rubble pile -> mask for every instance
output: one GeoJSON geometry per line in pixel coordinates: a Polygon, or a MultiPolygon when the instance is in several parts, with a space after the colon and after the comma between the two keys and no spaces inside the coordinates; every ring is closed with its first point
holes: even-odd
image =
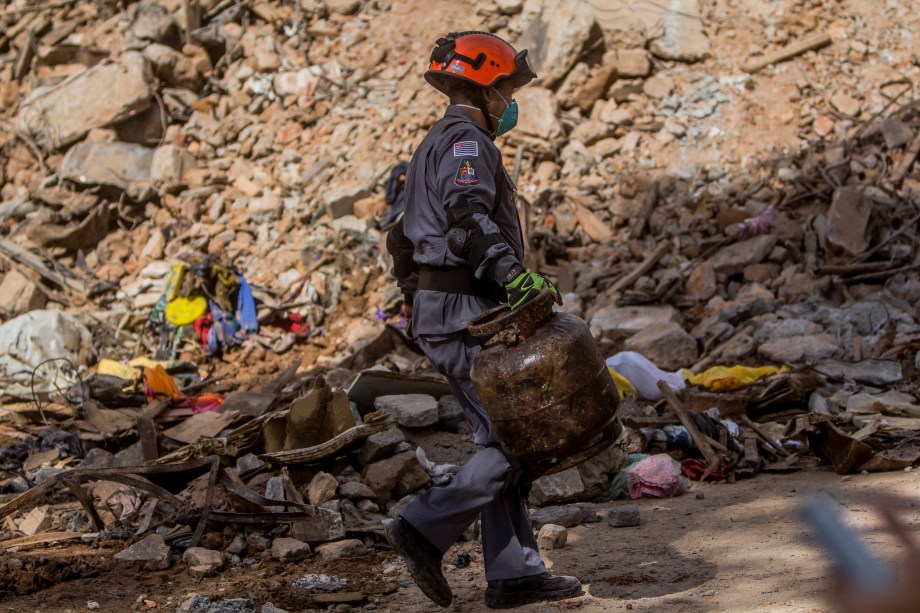
{"type": "MultiPolygon", "coordinates": [[[[34,3],[16,0],[0,11],[0,340],[1,433],[2,547],[17,550],[70,542],[120,542],[116,563],[155,570],[178,566],[206,575],[263,559],[281,561],[367,556],[382,542],[380,520],[397,513],[420,489],[447,482],[473,449],[460,408],[406,336],[382,241],[391,214],[387,180],[442,112],[445,100],[420,77],[432,39],[419,39],[418,14],[426,14],[425,34],[483,28],[531,50],[540,80],[516,94],[522,110],[520,125],[500,141],[515,178],[528,247],[527,265],[557,281],[567,310],[587,320],[623,397],[624,435],[612,448],[576,468],[539,478],[529,493],[543,548],[565,547],[567,527],[602,519],[592,500],[680,495],[698,481],[802,469],[815,455],[840,473],[910,468],[920,459],[918,381],[920,333],[917,226],[920,217],[920,61],[895,34],[863,27],[864,15],[839,16],[836,3],[792,1],[741,7],[682,0],[663,6],[619,0],[496,0],[459,14],[446,3],[323,0],[226,2],[216,0],[34,3]]],[[[611,527],[639,525],[638,508],[619,504],[606,518],[611,527]]],[[[871,9],[908,29],[920,18],[888,5],[871,9]]],[[[32,591],[52,580],[36,573],[8,590],[32,591]]],[[[184,603],[185,610],[209,610],[197,594],[184,603]]]]}

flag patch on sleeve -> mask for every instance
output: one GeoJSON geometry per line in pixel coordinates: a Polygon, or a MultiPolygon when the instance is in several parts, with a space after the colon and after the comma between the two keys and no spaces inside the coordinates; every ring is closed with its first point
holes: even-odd
{"type": "Polygon", "coordinates": [[[474,168],[472,159],[468,158],[464,158],[461,162],[456,175],[455,181],[455,185],[466,186],[476,185],[480,183],[474,168]]]}
{"type": "Polygon", "coordinates": [[[453,157],[478,157],[478,142],[474,141],[461,141],[453,144],[453,157]]]}

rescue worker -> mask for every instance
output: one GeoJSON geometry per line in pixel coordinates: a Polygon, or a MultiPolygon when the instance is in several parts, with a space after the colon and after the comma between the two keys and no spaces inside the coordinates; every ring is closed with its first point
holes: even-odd
{"type": "Polygon", "coordinates": [[[449,485],[420,495],[386,526],[387,539],[406,562],[417,585],[434,603],[447,608],[454,597],[441,569],[442,555],[480,515],[486,581],[485,604],[492,608],[510,608],[533,602],[568,598],[582,593],[578,579],[547,574],[534,536],[525,503],[530,481],[522,464],[505,455],[470,378],[471,365],[481,345],[465,328],[471,319],[505,301],[515,310],[546,288],[560,298],[551,281],[523,267],[523,236],[514,201],[514,184],[502,165],[501,152],[492,140],[514,128],[519,113],[512,93],[535,78],[525,50],[519,53],[499,37],[483,32],[460,32],[439,39],[431,55],[426,81],[451,99],[445,114],[432,128],[411,159],[406,178],[406,206],[403,220],[388,234],[387,247],[394,258],[394,274],[405,297],[404,311],[409,318],[409,330],[434,367],[446,376],[471,425],[476,443],[484,447],[464,465],[449,485]]]}

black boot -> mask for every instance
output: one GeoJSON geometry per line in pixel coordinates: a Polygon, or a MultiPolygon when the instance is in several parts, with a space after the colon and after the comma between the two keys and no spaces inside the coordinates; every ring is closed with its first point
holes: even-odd
{"type": "Polygon", "coordinates": [[[581,583],[575,577],[561,576],[555,576],[545,573],[520,578],[489,581],[485,596],[485,603],[487,607],[497,609],[513,608],[536,602],[561,600],[581,595],[582,591],[581,583]]]}
{"type": "Polygon", "coordinates": [[[416,584],[426,596],[441,607],[447,607],[451,604],[453,596],[449,585],[441,571],[441,564],[443,553],[439,550],[409,523],[401,518],[385,522],[385,534],[391,546],[405,561],[416,584]]]}

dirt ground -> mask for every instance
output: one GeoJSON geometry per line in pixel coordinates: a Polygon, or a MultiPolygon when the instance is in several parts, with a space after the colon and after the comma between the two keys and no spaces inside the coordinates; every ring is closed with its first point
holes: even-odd
{"type": "MultiPolygon", "coordinates": [[[[763,475],[733,484],[707,484],[700,489],[702,500],[691,494],[671,500],[639,500],[642,524],[639,528],[611,528],[603,521],[570,529],[567,547],[545,553],[553,572],[577,575],[585,584],[588,595],[559,603],[528,606],[521,611],[569,610],[598,611],[628,610],[666,612],[701,611],[834,611],[825,598],[832,584],[830,567],[824,554],[812,546],[806,529],[796,514],[799,503],[819,491],[827,491],[839,501],[846,520],[859,530],[869,548],[882,559],[896,563],[902,553],[885,531],[869,504],[882,492],[900,498],[901,519],[920,537],[920,474],[903,472],[842,477],[821,466],[790,475],[763,475]]],[[[12,598],[0,603],[0,610],[21,613],[60,613],[86,611],[88,601],[99,602],[101,612],[120,613],[155,610],[172,611],[187,594],[196,593],[218,599],[250,597],[258,611],[266,601],[293,612],[318,608],[289,584],[296,578],[312,573],[325,573],[350,580],[347,590],[363,591],[378,611],[437,611],[412,584],[407,586],[405,567],[382,549],[361,559],[324,564],[315,559],[284,565],[269,561],[203,578],[191,577],[179,563],[173,570],[154,573],[101,572],[97,576],[67,581],[30,595],[12,598]]],[[[455,592],[454,611],[483,611],[482,593],[485,586],[479,546],[460,544],[447,553],[446,562],[456,561],[458,553],[469,552],[473,563],[467,568],[446,567],[446,574],[455,592]]],[[[80,555],[87,551],[73,550],[50,560],[47,553],[4,555],[7,581],[16,580],[12,568],[27,569],[33,561],[42,569],[63,569],[65,559],[81,559],[73,573],[89,572],[96,566],[80,555]]],[[[625,502],[599,504],[602,517],[609,507],[625,502]]]]}

